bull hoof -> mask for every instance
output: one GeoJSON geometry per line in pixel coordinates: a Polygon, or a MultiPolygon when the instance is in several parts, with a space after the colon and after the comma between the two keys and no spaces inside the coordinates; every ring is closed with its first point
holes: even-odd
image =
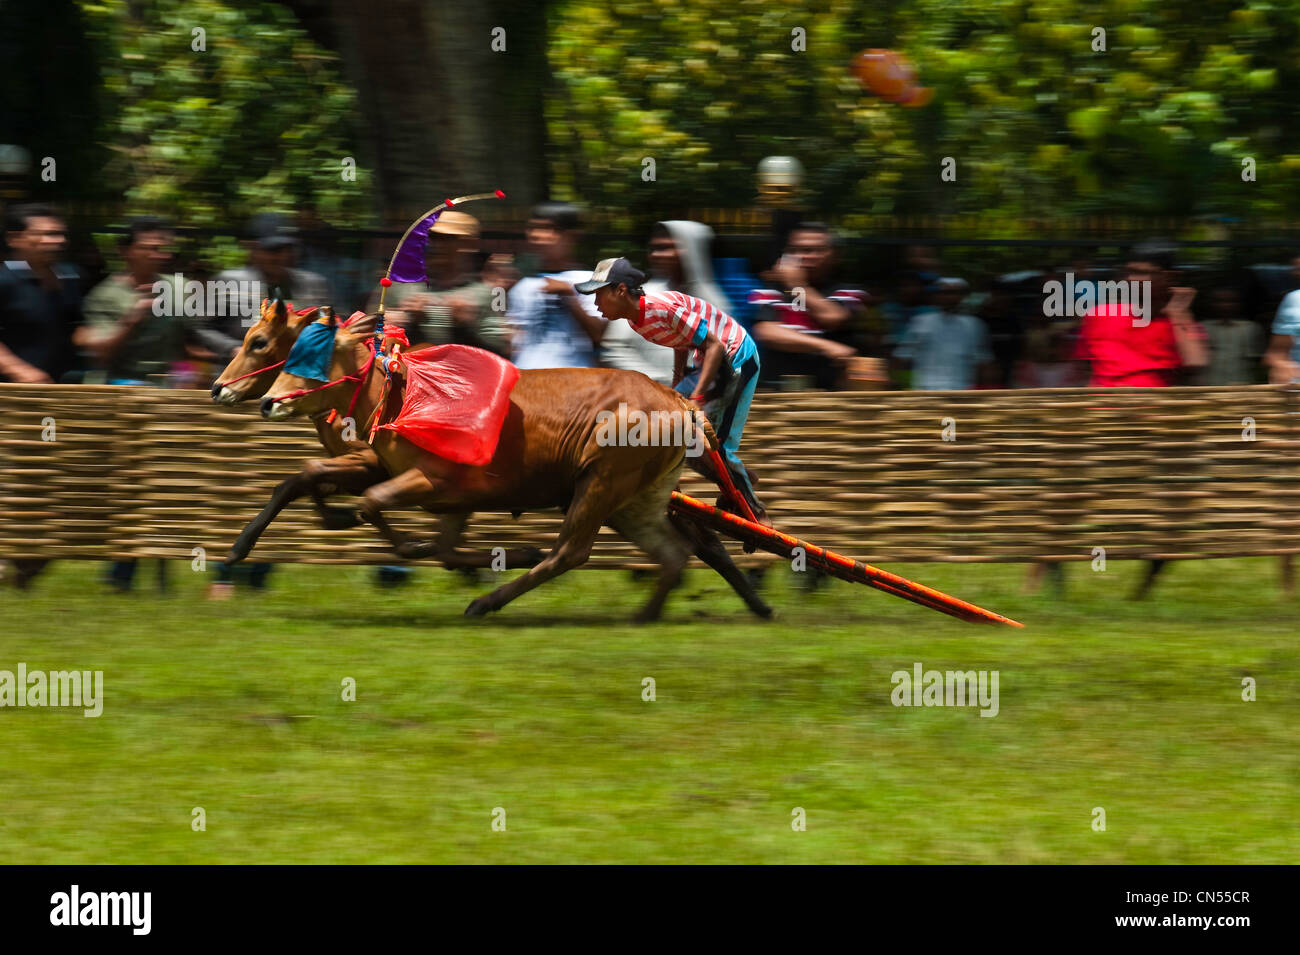
{"type": "Polygon", "coordinates": [[[661,614],[658,610],[654,611],[642,610],[633,616],[632,623],[639,625],[657,622],[660,618],[661,614]]]}
{"type": "Polygon", "coordinates": [[[480,617],[485,615],[493,610],[488,596],[483,596],[473,601],[465,610],[464,615],[468,617],[480,617]]]}
{"type": "Polygon", "coordinates": [[[344,530],[358,527],[362,522],[357,510],[343,507],[326,507],[319,510],[323,527],[328,530],[344,530]]]}
{"type": "Polygon", "coordinates": [[[395,554],[404,559],[420,559],[437,553],[437,544],[433,542],[421,542],[409,541],[395,547],[395,554]]]}

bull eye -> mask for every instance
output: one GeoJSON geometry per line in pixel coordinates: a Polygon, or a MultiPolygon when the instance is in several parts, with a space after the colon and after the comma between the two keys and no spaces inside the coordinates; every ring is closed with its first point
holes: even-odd
{"type": "Polygon", "coordinates": [[[250,343],[250,348],[254,351],[260,351],[266,348],[268,342],[263,338],[254,338],[250,343]]]}

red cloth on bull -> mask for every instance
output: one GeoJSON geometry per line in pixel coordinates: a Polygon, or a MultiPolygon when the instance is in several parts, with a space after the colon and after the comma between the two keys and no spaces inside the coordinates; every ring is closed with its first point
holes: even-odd
{"type": "Polygon", "coordinates": [[[509,395],[519,377],[519,369],[501,357],[481,349],[455,344],[426,348],[402,354],[405,364],[406,389],[401,410],[394,421],[379,427],[397,433],[422,449],[449,460],[474,466],[486,465],[495,453],[509,406],[509,395]]]}

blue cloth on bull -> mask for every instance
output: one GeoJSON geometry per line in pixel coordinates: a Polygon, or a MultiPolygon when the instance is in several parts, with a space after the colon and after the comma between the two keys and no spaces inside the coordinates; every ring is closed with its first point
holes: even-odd
{"type": "Polygon", "coordinates": [[[337,326],[315,322],[304,328],[290,352],[284,369],[286,373],[313,380],[326,381],[330,380],[330,371],[337,326]]]}

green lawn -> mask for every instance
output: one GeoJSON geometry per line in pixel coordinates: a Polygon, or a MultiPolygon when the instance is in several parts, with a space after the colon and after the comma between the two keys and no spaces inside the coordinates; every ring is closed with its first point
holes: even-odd
{"type": "Polygon", "coordinates": [[[1019,595],[1022,566],[887,565],[891,569],[1026,622],[1026,630],[969,626],[866,588],[840,582],[809,596],[779,564],[765,589],[778,618],[757,622],[711,573],[693,569],[658,627],[626,624],[650,584],[616,571],[573,572],[484,620],[466,621],[460,611],[484,588],[432,567],[401,590],[375,589],[368,568],[279,567],[269,591],[218,604],[202,600],[204,578],[176,561],[172,594],[107,595],[98,564],[59,562],[27,593],[0,591],[0,669],[103,669],[105,709],[97,720],[68,709],[0,709],[0,832],[7,862],[998,862],[1177,863],[1300,862],[1300,660],[1297,603],[1279,595],[1273,560],[1194,561],[1171,566],[1149,603],[1125,601],[1140,566],[1113,562],[1104,574],[1072,564],[1067,598],[1019,595]],[[999,670],[1000,714],[982,719],[975,708],[893,707],[890,674],[918,662],[928,669],[999,670]],[[1257,679],[1257,702],[1241,701],[1243,675],[1257,679]],[[192,808],[206,810],[207,831],[191,831],[192,808]],[[1105,808],[1107,832],[1092,831],[1093,807],[1105,808]],[[642,678],[655,678],[657,701],[642,701],[642,678]],[[356,679],[357,701],[341,700],[343,678],[356,679]],[[793,808],[806,810],[807,831],[791,831],[793,808]],[[506,809],[506,832],[491,830],[493,808],[506,809]]]}

